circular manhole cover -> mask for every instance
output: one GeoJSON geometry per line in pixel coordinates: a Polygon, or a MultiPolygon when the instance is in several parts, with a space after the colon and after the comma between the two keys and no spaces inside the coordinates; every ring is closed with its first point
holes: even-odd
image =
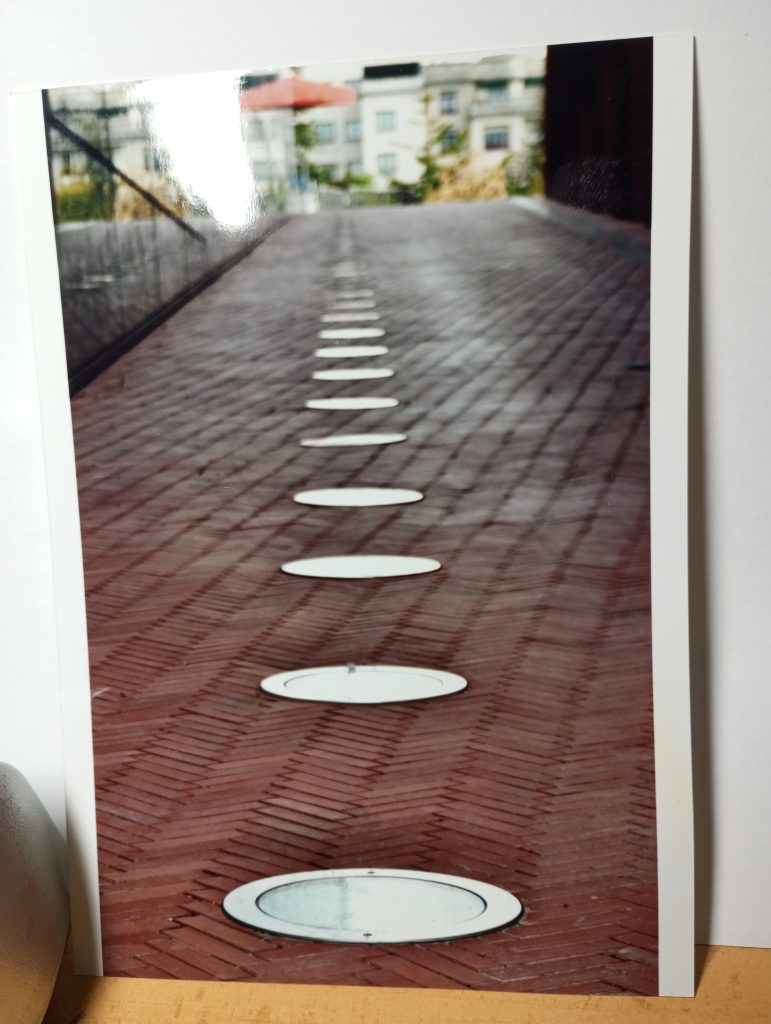
{"type": "Polygon", "coordinates": [[[352,358],[378,356],[385,354],[389,351],[388,347],[380,345],[357,345],[345,346],[334,346],[322,347],[315,350],[314,355],[323,358],[352,358]]]}
{"type": "Polygon", "coordinates": [[[396,398],[369,396],[344,397],[317,399],[311,399],[305,402],[305,408],[320,410],[335,410],[339,411],[350,410],[366,410],[398,407],[399,402],[396,398]]]}
{"type": "Polygon", "coordinates": [[[416,575],[433,572],[441,568],[441,563],[433,559],[421,557],[394,555],[359,555],[357,554],[311,558],[285,563],[281,566],[282,571],[291,575],[317,578],[340,579],[370,579],[416,575]]]}
{"type": "Polygon", "coordinates": [[[319,332],[318,336],[323,340],[352,340],[382,338],[385,334],[385,329],[377,327],[343,327],[339,328],[324,329],[319,332]]]}
{"type": "Polygon", "coordinates": [[[330,507],[363,507],[386,506],[411,503],[419,501],[424,497],[420,491],[408,489],[387,487],[338,487],[297,492],[293,497],[294,501],[303,504],[330,507]]]}
{"type": "Polygon", "coordinates": [[[368,298],[351,299],[337,298],[333,303],[330,309],[330,312],[361,310],[367,310],[374,309],[376,305],[374,299],[368,298]]]}
{"type": "Polygon", "coordinates": [[[357,868],[307,872],[278,876],[248,883],[230,892],[222,903],[224,913],[241,923],[265,931],[292,937],[323,941],[373,944],[441,941],[479,934],[503,928],[516,922],[523,912],[522,904],[515,896],[498,887],[461,877],[417,871],[357,868]]]}
{"type": "Polygon", "coordinates": [[[344,311],[333,311],[322,315],[321,320],[323,323],[346,322],[357,322],[374,321],[380,319],[380,313],[371,310],[365,311],[344,311]]]}
{"type": "Polygon", "coordinates": [[[351,664],[294,670],[269,676],[261,682],[261,688],[272,695],[298,700],[339,703],[375,704],[432,699],[449,695],[465,689],[467,684],[462,676],[438,670],[417,667],[382,665],[359,665],[351,664]]]}
{"type": "Polygon", "coordinates": [[[332,447],[354,447],[372,445],[383,445],[404,442],[408,435],[396,433],[368,433],[366,434],[349,434],[333,435],[311,438],[305,438],[300,441],[301,446],[317,448],[332,447]]]}
{"type": "Polygon", "coordinates": [[[367,368],[345,368],[315,371],[311,377],[316,380],[333,381],[370,380],[394,377],[394,370],[389,368],[365,367],[367,368]]]}

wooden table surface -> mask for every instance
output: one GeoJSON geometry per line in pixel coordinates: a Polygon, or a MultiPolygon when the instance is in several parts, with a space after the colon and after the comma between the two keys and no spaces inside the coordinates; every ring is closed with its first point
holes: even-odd
{"type": "Polygon", "coordinates": [[[695,999],[624,996],[545,996],[526,994],[330,986],[73,977],[68,962],[61,972],[44,1024],[219,1024],[377,1024],[553,1024],[599,1024],[668,1022],[681,1024],[769,1024],[771,1020],[771,949],[724,947],[698,947],[698,990],[695,999]]]}

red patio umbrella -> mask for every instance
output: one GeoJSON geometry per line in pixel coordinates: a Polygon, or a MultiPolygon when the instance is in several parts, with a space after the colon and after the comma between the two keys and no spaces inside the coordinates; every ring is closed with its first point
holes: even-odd
{"type": "Polygon", "coordinates": [[[356,103],[358,97],[354,88],[326,83],[317,83],[296,76],[265,83],[246,90],[241,94],[241,109],[251,111],[271,109],[289,108],[299,110],[328,105],[344,105],[356,103]]]}

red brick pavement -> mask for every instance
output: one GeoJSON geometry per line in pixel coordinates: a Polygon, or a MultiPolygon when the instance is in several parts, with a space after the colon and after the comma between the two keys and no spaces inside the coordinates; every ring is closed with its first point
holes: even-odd
{"type": "Polygon", "coordinates": [[[650,675],[647,375],[631,367],[648,356],[648,270],[620,251],[529,216],[506,203],[336,213],[295,219],[73,400],[89,614],[106,973],[163,977],[648,994],[657,989],[655,836],[650,675]],[[224,918],[219,903],[228,890],[248,880],[291,871],[361,865],[394,866],[471,876],[512,890],[527,906],[523,923],[497,933],[445,943],[371,947],[306,942],[253,932],[224,918]],[[286,702],[258,691],[265,673],[346,661],[426,664],[468,676],[468,690],[444,700],[372,708],[286,702]],[[337,384],[311,381],[320,316],[330,303],[336,262],[353,257],[365,266],[392,352],[375,361],[398,371],[391,380],[337,384]],[[315,581],[281,574],[286,559],[358,551],[439,557],[443,570],[425,577],[377,581],[315,581]],[[296,489],[351,484],[415,486],[427,495],[421,504],[346,511],[297,505],[289,499],[296,489]],[[307,450],[300,437],[332,431],[405,430],[408,442],[381,448],[307,450]],[[402,403],[395,409],[354,413],[305,411],[305,399],[335,394],[394,394],[402,403]]]}

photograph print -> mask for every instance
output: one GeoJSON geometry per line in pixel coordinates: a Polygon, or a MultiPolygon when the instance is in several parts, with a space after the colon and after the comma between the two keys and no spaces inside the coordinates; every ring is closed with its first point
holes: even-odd
{"type": "Polygon", "coordinates": [[[182,77],[48,90],[43,100],[75,443],[87,605],[105,974],[135,977],[622,995],[658,994],[657,852],[651,656],[649,347],[653,40],[635,39],[182,77]]]}

